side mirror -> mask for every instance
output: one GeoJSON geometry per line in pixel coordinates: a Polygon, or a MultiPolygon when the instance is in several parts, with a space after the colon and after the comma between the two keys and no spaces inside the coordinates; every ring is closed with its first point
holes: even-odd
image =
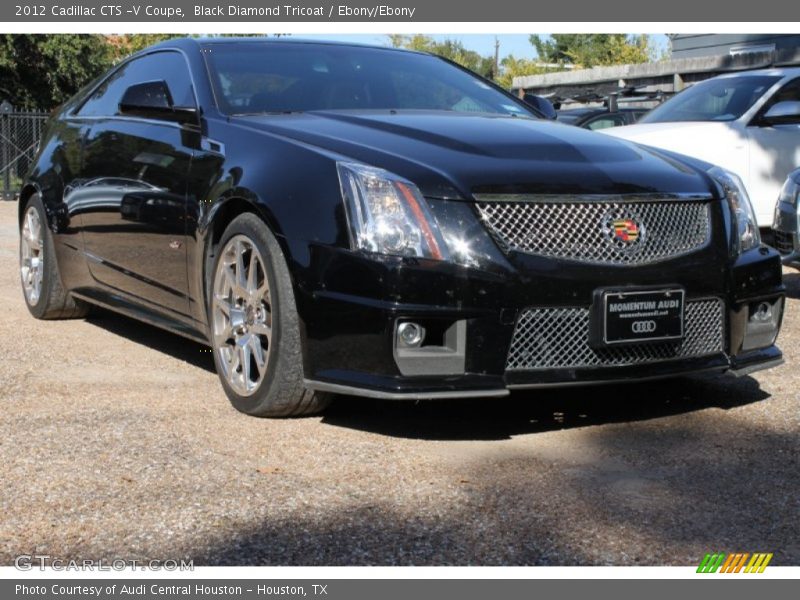
{"type": "Polygon", "coordinates": [[[532,107],[538,113],[547,119],[555,120],[557,116],[556,110],[551,102],[543,97],[532,94],[525,94],[523,100],[526,104],[532,107]]]}
{"type": "Polygon", "coordinates": [[[763,116],[760,120],[762,124],[768,125],[791,124],[800,124],[800,101],[781,101],[773,105],[763,116]]]}
{"type": "Polygon", "coordinates": [[[119,114],[188,124],[198,124],[198,113],[196,107],[176,107],[173,102],[172,96],[165,81],[159,80],[130,85],[125,91],[119,103],[119,114]]]}

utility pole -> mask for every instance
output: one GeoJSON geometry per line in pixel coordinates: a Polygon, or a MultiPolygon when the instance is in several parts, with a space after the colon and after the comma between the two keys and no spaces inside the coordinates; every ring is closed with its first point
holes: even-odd
{"type": "Polygon", "coordinates": [[[499,40],[497,36],[495,36],[495,43],[494,64],[493,79],[496,80],[499,76],[499,52],[500,44],[499,40]]]}

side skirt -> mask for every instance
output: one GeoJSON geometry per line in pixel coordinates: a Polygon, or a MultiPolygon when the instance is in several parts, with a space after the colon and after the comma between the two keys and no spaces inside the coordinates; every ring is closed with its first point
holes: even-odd
{"type": "Polygon", "coordinates": [[[77,298],[111,311],[146,323],[205,345],[209,345],[209,341],[205,333],[179,321],[165,317],[157,312],[131,302],[120,296],[112,294],[106,294],[92,290],[80,289],[69,292],[77,298]]]}

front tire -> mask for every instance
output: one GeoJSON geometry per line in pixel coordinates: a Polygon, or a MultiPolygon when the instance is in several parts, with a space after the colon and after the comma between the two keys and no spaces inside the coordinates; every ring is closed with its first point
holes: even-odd
{"type": "Polygon", "coordinates": [[[21,281],[26,304],[31,314],[38,319],[57,319],[80,318],[88,315],[89,309],[87,304],[72,297],[65,289],[61,280],[56,259],[52,234],[48,228],[43,205],[38,194],[34,194],[27,201],[20,226],[20,248],[19,252],[21,281]]]}
{"type": "Polygon", "coordinates": [[[308,415],[320,412],[330,403],[331,395],[306,389],[303,384],[303,372],[299,322],[289,272],[280,246],[265,224],[255,215],[247,213],[235,218],[228,226],[222,236],[214,263],[208,304],[209,324],[215,365],[226,394],[236,409],[250,415],[266,417],[282,417],[308,415]]]}

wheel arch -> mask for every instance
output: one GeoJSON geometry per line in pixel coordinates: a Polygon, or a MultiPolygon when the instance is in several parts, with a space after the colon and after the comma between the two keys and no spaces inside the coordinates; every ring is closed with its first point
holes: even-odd
{"type": "MultiPolygon", "coordinates": [[[[41,191],[38,185],[29,181],[28,183],[24,184],[19,194],[18,207],[18,225],[22,226],[22,220],[24,216],[25,208],[28,201],[32,196],[38,193],[41,198],[41,191]]],[[[49,221],[50,216],[49,213],[47,216],[49,221]]],[[[45,211],[47,211],[47,207],[45,204],[45,211]]]]}
{"type": "Polygon", "coordinates": [[[289,250],[284,237],[277,221],[267,205],[259,199],[257,195],[245,189],[235,189],[230,191],[218,198],[199,227],[203,236],[202,259],[202,274],[203,306],[207,306],[213,274],[213,266],[222,236],[230,223],[241,214],[250,213],[260,218],[275,237],[285,256],[289,256],[289,250]]]}

